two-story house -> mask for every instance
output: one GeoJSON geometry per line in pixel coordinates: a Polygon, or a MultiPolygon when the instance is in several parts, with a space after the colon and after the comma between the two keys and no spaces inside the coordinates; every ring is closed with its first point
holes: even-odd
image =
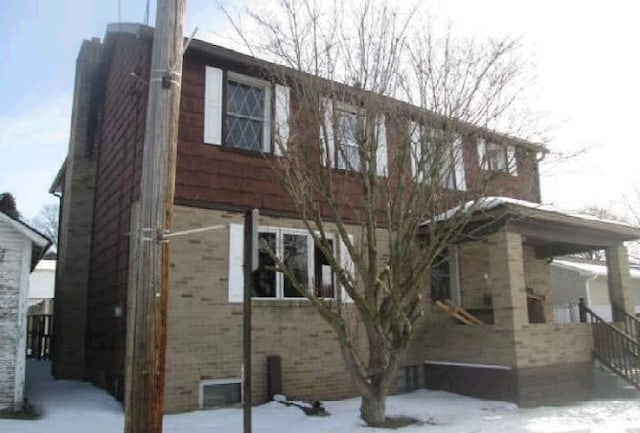
{"type": "MultiPolygon", "coordinates": [[[[285,149],[274,144],[294,137],[319,147],[318,128],[291,115],[297,94],[285,83],[270,81],[261,72],[272,64],[194,39],[185,53],[182,78],[173,228],[177,230],[222,225],[225,229],[172,240],[165,395],[166,411],[182,411],[240,401],[242,350],[242,212],[251,207],[261,209],[260,236],[278,252],[296,257],[323,296],[341,301],[339,291],[279,181],[272,164],[285,149]]],[[[590,389],[592,336],[589,324],[553,324],[548,260],[555,255],[598,247],[608,248],[610,274],[619,276],[609,287],[616,297],[626,300],[628,267],[622,241],[640,236],[635,228],[567,215],[536,205],[540,200],[538,161],[546,151],[542,146],[476,128],[460,139],[461,158],[456,158],[447,187],[455,192],[472,190],[484,171],[495,173],[489,194],[500,198],[488,199],[474,221],[495,218],[480,238],[460,242],[443,272],[444,295],[486,322],[477,326],[460,325],[430,301],[399,374],[398,390],[427,386],[477,395],[518,401],[561,393],[574,395],[590,389]],[[527,288],[534,288],[547,318],[532,320],[527,311],[527,288]]],[[[104,41],[84,41],[78,58],[69,153],[51,189],[62,196],[59,257],[56,290],[56,341],[53,371],[57,378],[87,378],[122,399],[124,382],[131,224],[137,210],[153,28],[140,25],[110,24],[104,41]]],[[[266,401],[268,356],[279,356],[282,363],[282,386],[284,393],[314,399],[334,399],[355,395],[332,330],[279,273],[274,272],[260,286],[253,306],[254,402],[266,401]]],[[[393,150],[398,125],[383,124],[380,165],[393,150]]],[[[359,161],[340,154],[322,161],[318,150],[318,161],[340,170],[359,161]]],[[[345,107],[339,121],[349,125],[355,114],[345,107]]]]}

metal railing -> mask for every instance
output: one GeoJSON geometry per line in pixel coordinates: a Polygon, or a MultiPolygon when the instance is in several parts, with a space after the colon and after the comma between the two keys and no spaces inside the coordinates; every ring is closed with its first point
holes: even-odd
{"type": "Polygon", "coordinates": [[[594,342],[594,346],[593,355],[604,365],[638,389],[640,389],[640,345],[637,340],[611,324],[608,323],[581,302],[580,305],[580,316],[581,322],[586,322],[591,324],[594,342]]]}
{"type": "Polygon", "coordinates": [[[640,342],[640,320],[615,304],[612,304],[612,316],[616,322],[616,326],[620,326],[622,331],[638,342],[640,342]]]}

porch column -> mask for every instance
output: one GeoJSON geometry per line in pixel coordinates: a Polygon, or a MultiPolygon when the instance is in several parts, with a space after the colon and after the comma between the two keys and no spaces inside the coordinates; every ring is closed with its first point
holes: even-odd
{"type": "Polygon", "coordinates": [[[494,324],[502,328],[517,329],[528,323],[528,318],[526,298],[526,289],[523,258],[522,238],[520,234],[503,231],[492,235],[488,238],[489,250],[489,283],[491,290],[494,315],[494,324]]]}
{"type": "MultiPolygon", "coordinates": [[[[635,301],[630,282],[630,275],[627,250],[623,244],[619,244],[615,246],[606,248],[606,257],[608,280],[608,290],[611,303],[623,309],[631,315],[635,315],[635,301]]],[[[612,317],[614,321],[622,321],[625,317],[621,317],[614,309],[612,317]]]]}

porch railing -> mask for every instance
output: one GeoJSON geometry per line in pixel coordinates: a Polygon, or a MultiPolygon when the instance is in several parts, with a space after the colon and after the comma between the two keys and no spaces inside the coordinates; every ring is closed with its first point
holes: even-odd
{"type": "Polygon", "coordinates": [[[594,342],[593,356],[600,361],[600,362],[636,388],[640,390],[640,345],[637,340],[607,322],[581,302],[580,305],[580,316],[581,322],[587,322],[591,324],[594,342]]]}
{"type": "Polygon", "coordinates": [[[640,320],[615,304],[612,304],[612,314],[617,325],[619,322],[619,325],[625,333],[640,343],[640,320]]]}

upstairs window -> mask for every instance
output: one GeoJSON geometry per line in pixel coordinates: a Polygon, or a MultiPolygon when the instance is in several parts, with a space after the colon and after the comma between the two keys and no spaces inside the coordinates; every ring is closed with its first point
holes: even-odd
{"type": "Polygon", "coordinates": [[[411,139],[411,164],[412,174],[417,182],[435,182],[445,188],[462,191],[466,190],[466,181],[464,163],[462,137],[458,134],[445,134],[442,130],[432,129],[415,122],[409,122],[409,135],[411,139]]]}
{"type": "Polygon", "coordinates": [[[366,112],[356,107],[323,97],[320,109],[321,115],[319,132],[322,162],[324,166],[355,172],[362,172],[375,158],[376,172],[377,176],[387,176],[387,140],[385,123],[386,119],[384,115],[374,116],[367,116],[366,112]],[[374,141],[366,143],[375,154],[363,161],[361,155],[366,154],[365,149],[361,152],[360,146],[364,146],[367,139],[374,141]],[[375,125],[366,125],[367,122],[375,122],[375,125]]]}
{"type": "Polygon", "coordinates": [[[252,77],[212,67],[205,67],[204,143],[252,151],[278,154],[281,150],[286,149],[289,138],[290,89],[285,86],[274,84],[252,77]]]}
{"type": "Polygon", "coordinates": [[[269,126],[270,91],[268,83],[260,82],[256,80],[250,80],[228,73],[226,96],[226,138],[225,145],[248,150],[261,151],[268,151],[269,142],[268,138],[269,126]]]}
{"type": "Polygon", "coordinates": [[[337,151],[337,169],[347,169],[353,171],[361,171],[362,167],[358,143],[358,129],[360,121],[357,114],[353,112],[342,110],[337,110],[337,120],[339,141],[342,149],[337,151]]]}
{"type": "Polygon", "coordinates": [[[517,162],[515,156],[515,149],[513,145],[506,145],[488,141],[484,139],[478,139],[478,151],[480,166],[483,170],[507,173],[516,176],[517,174],[517,162]]]}

